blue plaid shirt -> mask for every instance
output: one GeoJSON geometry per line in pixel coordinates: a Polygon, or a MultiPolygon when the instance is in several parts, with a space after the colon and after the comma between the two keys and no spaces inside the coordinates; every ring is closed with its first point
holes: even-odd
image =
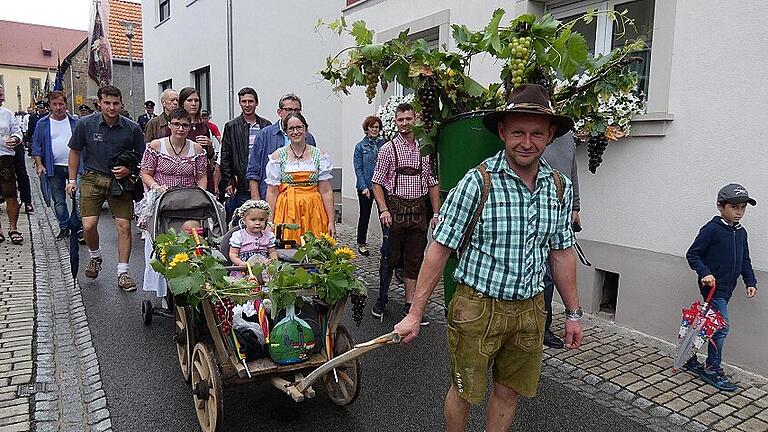
{"type": "MultiPolygon", "coordinates": [[[[483,162],[491,178],[491,186],[489,195],[468,245],[461,255],[453,278],[458,282],[465,284],[490,297],[508,300],[518,300],[530,298],[543,291],[543,278],[550,249],[567,249],[575,242],[571,224],[572,185],[563,175],[564,205],[559,204],[551,167],[542,158],[533,193],[529,190],[523,180],[509,167],[503,150],[483,162]]],[[[483,183],[481,174],[474,169],[469,171],[450,192],[440,209],[440,221],[434,232],[434,239],[450,249],[457,250],[461,245],[462,240],[481,198],[483,183]]]]}

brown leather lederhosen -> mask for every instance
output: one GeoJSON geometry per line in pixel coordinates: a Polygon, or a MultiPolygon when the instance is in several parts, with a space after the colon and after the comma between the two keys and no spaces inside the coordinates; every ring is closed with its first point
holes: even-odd
{"type": "Polygon", "coordinates": [[[419,190],[423,189],[423,161],[420,155],[418,169],[410,166],[400,167],[396,146],[393,142],[395,166],[395,174],[393,190],[387,196],[387,207],[392,217],[392,223],[390,227],[389,242],[390,247],[389,262],[390,275],[397,264],[403,251],[405,253],[403,278],[416,279],[424,254],[427,242],[426,235],[429,222],[425,198],[427,191],[421,197],[414,199],[408,199],[396,196],[399,176],[419,176],[419,190]]]}

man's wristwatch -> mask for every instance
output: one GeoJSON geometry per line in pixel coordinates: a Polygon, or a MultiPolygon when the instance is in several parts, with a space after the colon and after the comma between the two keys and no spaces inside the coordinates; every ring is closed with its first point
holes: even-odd
{"type": "Polygon", "coordinates": [[[566,307],[565,311],[566,319],[569,320],[576,321],[580,321],[583,315],[583,311],[581,307],[577,308],[579,309],[567,309],[566,307]]]}

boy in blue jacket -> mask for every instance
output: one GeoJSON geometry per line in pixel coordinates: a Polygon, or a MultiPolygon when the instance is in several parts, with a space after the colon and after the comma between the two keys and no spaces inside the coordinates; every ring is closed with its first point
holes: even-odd
{"type": "Polygon", "coordinates": [[[710,302],[711,307],[721,313],[726,322],[726,326],[714,334],[708,348],[708,354],[705,365],[700,364],[695,355],[685,364],[686,368],[700,376],[702,380],[723,391],[735,391],[737,387],[724,374],[721,365],[723,346],[729,329],[727,305],[734,291],[738,277],[741,276],[746,286],[746,297],[751,298],[756,295],[756,278],[750,261],[746,230],[739,224],[748,204],[755,206],[757,202],[750,197],[743,186],[734,183],[724,186],[719,192],[717,198],[717,206],[721,216],[716,216],[700,229],[699,233],[686,254],[689,265],[698,275],[700,292],[705,299],[711,286],[716,282],[716,290],[710,302]]]}

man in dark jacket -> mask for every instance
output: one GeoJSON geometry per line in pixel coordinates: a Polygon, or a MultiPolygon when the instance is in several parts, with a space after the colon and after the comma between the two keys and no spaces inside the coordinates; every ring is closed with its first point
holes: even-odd
{"type": "Polygon", "coordinates": [[[144,104],[146,112],[142,114],[138,117],[137,123],[142,127],[142,131],[146,131],[146,126],[149,121],[153,118],[157,116],[154,112],[155,104],[152,100],[147,100],[144,104]]]}
{"type": "Polygon", "coordinates": [[[239,102],[242,111],[241,115],[225,124],[221,145],[221,182],[219,188],[227,196],[226,207],[228,221],[232,217],[234,210],[250,198],[249,186],[246,171],[250,152],[261,129],[271,125],[271,122],[257,115],[255,111],[258,104],[258,95],[252,87],[244,87],[238,92],[239,102]]]}

